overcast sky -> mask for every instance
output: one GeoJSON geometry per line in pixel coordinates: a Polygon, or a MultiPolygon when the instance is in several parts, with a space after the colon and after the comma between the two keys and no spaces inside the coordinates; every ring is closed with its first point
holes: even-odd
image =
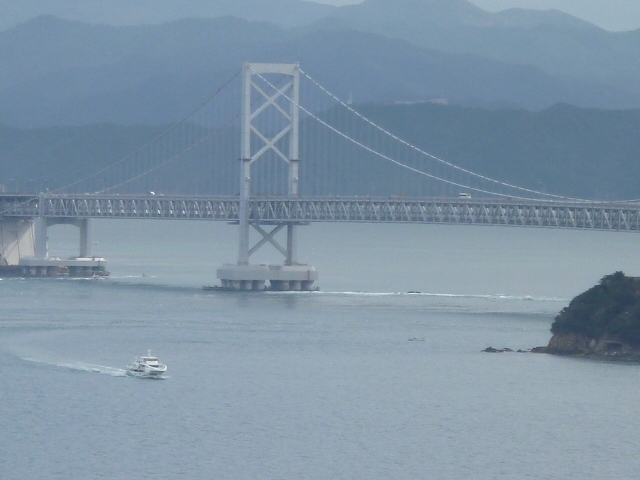
{"type": "MultiPolygon", "coordinates": [[[[468,0],[473,3],[488,11],[498,11],[514,7],[519,7],[537,9],[557,9],[588,21],[608,30],[628,30],[640,28],[640,0],[468,0]]],[[[316,0],[336,5],[341,5],[357,3],[361,3],[361,0],[316,0]]]]}

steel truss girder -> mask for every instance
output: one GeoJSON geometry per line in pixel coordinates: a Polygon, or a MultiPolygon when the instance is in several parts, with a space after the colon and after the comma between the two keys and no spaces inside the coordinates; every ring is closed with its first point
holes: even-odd
{"type": "MultiPolygon", "coordinates": [[[[513,201],[440,199],[433,198],[313,197],[258,197],[250,199],[248,216],[251,224],[301,224],[311,222],[440,223],[590,229],[624,231],[640,231],[640,203],[517,202],[513,201]]],[[[239,218],[239,198],[230,196],[92,195],[60,195],[49,194],[38,197],[22,195],[0,195],[0,216],[23,217],[95,218],[160,219],[209,220],[237,222],[239,218]]]]}

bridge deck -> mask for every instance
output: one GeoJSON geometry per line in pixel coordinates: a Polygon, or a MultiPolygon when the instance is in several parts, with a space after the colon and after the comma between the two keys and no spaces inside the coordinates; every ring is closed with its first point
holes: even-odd
{"type": "MultiPolygon", "coordinates": [[[[299,197],[253,197],[250,202],[250,220],[256,223],[361,222],[396,223],[423,223],[489,225],[640,231],[640,203],[568,202],[440,198],[299,197]]],[[[0,195],[0,216],[11,217],[98,218],[208,220],[238,222],[239,197],[197,196],[62,195],[47,194],[40,196],[16,195],[0,195]]]]}

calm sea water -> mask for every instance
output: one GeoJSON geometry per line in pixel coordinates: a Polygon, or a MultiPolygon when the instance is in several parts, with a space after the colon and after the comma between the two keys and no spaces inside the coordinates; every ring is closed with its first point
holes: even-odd
{"type": "MultiPolygon", "coordinates": [[[[359,479],[634,478],[639,470],[640,367],[521,353],[483,354],[487,346],[527,349],[547,343],[553,317],[574,296],[615,270],[640,276],[639,236],[632,234],[450,226],[314,225],[300,229],[300,258],[318,267],[320,292],[240,294],[201,291],[202,284],[215,284],[215,268],[237,256],[237,228],[218,223],[96,221],[94,251],[109,258],[112,277],[105,280],[0,280],[0,479],[174,478],[267,479],[359,479]],[[125,377],[125,364],[150,347],[169,368],[169,378],[160,382],[125,377]]],[[[75,254],[77,230],[56,226],[50,230],[50,251],[61,256],[75,254]]],[[[266,250],[255,261],[279,261],[266,250]]]]}

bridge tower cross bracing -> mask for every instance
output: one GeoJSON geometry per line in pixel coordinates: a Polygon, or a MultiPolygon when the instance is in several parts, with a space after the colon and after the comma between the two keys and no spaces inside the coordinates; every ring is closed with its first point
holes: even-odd
{"type": "Polygon", "coordinates": [[[273,153],[288,164],[288,196],[297,197],[299,193],[299,121],[300,73],[298,64],[279,64],[245,63],[244,68],[242,95],[241,152],[239,218],[239,246],[238,261],[236,265],[226,265],[217,270],[223,289],[236,290],[263,290],[268,279],[273,290],[310,290],[318,275],[314,267],[298,263],[296,228],[301,222],[276,223],[270,233],[261,228],[259,219],[252,218],[250,208],[252,177],[251,173],[252,165],[268,153],[273,153]],[[285,256],[284,265],[250,265],[249,258],[256,250],[269,242],[285,256]],[[285,121],[280,131],[271,133],[262,131],[256,120],[269,109],[277,111],[285,121]],[[255,76],[278,74],[287,78],[288,82],[283,87],[266,88],[255,81],[255,76]],[[254,247],[250,248],[250,226],[263,237],[254,247]],[[286,247],[281,246],[275,239],[275,235],[286,227],[286,247]],[[287,144],[287,148],[280,147],[287,144]]]}

